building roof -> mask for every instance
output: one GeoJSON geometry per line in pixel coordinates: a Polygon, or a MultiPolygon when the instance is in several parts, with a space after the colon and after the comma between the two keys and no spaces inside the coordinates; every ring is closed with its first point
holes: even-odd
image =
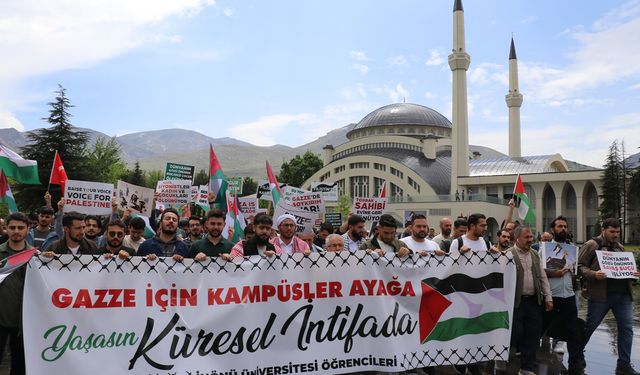
{"type": "Polygon", "coordinates": [[[346,135],[360,129],[379,126],[392,125],[410,125],[440,127],[451,129],[453,124],[444,116],[438,112],[428,107],[416,104],[406,103],[396,103],[378,108],[367,115],[346,135]]]}
{"type": "MultiPolygon", "coordinates": [[[[528,156],[513,158],[508,156],[488,159],[471,160],[469,164],[469,176],[490,176],[497,175],[520,174],[559,172],[559,165],[555,163],[557,161],[561,163],[561,167],[564,162],[558,154],[553,155],[546,155],[528,156]]],[[[566,163],[563,165],[566,170],[566,163]]]]}

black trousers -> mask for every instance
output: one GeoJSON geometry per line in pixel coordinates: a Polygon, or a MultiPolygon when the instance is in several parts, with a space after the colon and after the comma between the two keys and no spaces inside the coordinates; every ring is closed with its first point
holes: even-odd
{"type": "Polygon", "coordinates": [[[521,355],[521,370],[536,371],[536,351],[542,334],[543,322],[543,309],[537,302],[536,296],[522,296],[519,307],[515,308],[514,312],[512,334],[511,340],[512,346],[516,346],[520,349],[521,355]]]}
{"type": "Polygon", "coordinates": [[[18,328],[8,328],[0,326],[0,343],[4,343],[9,342],[9,346],[11,358],[11,366],[10,375],[25,375],[25,365],[24,348],[23,337],[18,328]]]}
{"type": "Polygon", "coordinates": [[[547,335],[567,342],[567,348],[569,356],[568,361],[570,365],[579,365],[583,356],[582,350],[583,344],[583,335],[580,329],[584,326],[578,323],[578,314],[575,296],[565,298],[553,297],[553,310],[547,313],[549,321],[549,325],[547,335]]]}

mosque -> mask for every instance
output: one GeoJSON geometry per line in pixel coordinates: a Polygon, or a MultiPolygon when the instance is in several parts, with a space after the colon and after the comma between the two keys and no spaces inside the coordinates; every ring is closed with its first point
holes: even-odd
{"type": "MultiPolygon", "coordinates": [[[[505,98],[509,113],[509,152],[508,156],[486,147],[469,145],[468,136],[467,79],[470,57],[465,48],[464,12],[461,0],[455,0],[453,11],[453,48],[448,60],[452,75],[452,122],[436,111],[423,105],[406,103],[392,104],[377,109],[362,118],[347,135],[348,141],[340,145],[328,145],[324,147],[324,166],[304,183],[303,187],[309,189],[313,182],[337,183],[340,195],[368,197],[375,196],[385,181],[389,198],[387,211],[403,221],[412,213],[428,213],[430,225],[435,227],[441,218],[464,216],[474,212],[484,213],[488,217],[489,229],[487,233],[494,236],[508,212],[508,201],[512,195],[517,175],[521,175],[528,196],[536,213],[535,230],[544,231],[555,216],[562,215],[566,217],[575,242],[584,242],[598,232],[598,210],[602,170],[566,160],[559,154],[525,156],[521,154],[520,110],[523,100],[518,81],[518,63],[513,38],[511,42],[509,57],[509,88],[505,98]]],[[[327,202],[328,211],[334,206],[336,202],[327,202]]],[[[514,220],[519,218],[514,211],[514,220]]]]}

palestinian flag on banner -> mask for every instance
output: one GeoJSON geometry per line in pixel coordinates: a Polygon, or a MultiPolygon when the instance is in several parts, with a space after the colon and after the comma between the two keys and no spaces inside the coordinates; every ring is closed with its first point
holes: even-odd
{"type": "Polygon", "coordinates": [[[0,143],[0,169],[4,170],[6,176],[15,179],[17,182],[25,184],[40,184],[37,161],[24,159],[19,155],[0,143]]]}
{"type": "Polygon", "coordinates": [[[514,191],[514,198],[516,201],[516,205],[518,208],[518,216],[527,223],[532,226],[534,226],[536,221],[535,214],[525,190],[525,188],[520,176],[518,174],[514,191]]]}
{"type": "Polygon", "coordinates": [[[462,273],[455,273],[443,279],[429,278],[422,280],[422,291],[423,295],[420,307],[420,338],[422,343],[429,341],[449,341],[465,335],[480,334],[499,329],[509,329],[510,319],[504,292],[504,273],[491,273],[484,276],[475,278],[462,273]]]}
{"type": "Polygon", "coordinates": [[[209,177],[210,175],[209,189],[215,196],[215,202],[223,211],[226,210],[226,204],[225,193],[227,190],[228,183],[226,178],[224,174],[219,161],[213,149],[212,145],[210,145],[210,158],[209,177]]]}
{"type": "Polygon", "coordinates": [[[8,205],[10,213],[19,212],[13,195],[3,170],[0,169],[0,200],[8,205]]]}
{"type": "Polygon", "coordinates": [[[34,248],[30,248],[32,249],[25,250],[10,256],[4,259],[0,260],[0,283],[16,269],[27,263],[36,252],[37,250],[34,248]]]}
{"type": "Polygon", "coordinates": [[[134,218],[138,217],[142,218],[145,223],[145,227],[143,235],[146,239],[149,239],[155,236],[155,232],[152,228],[150,224],[149,217],[141,215],[135,213],[131,213],[131,217],[134,218]]]}
{"type": "Polygon", "coordinates": [[[269,184],[270,189],[272,196],[273,203],[274,207],[277,206],[278,202],[280,198],[281,192],[278,181],[277,180],[272,170],[268,161],[266,161],[266,166],[269,184]]]}
{"type": "Polygon", "coordinates": [[[230,194],[227,190],[226,197],[228,210],[226,216],[225,222],[225,226],[222,233],[223,237],[234,243],[238,242],[244,238],[244,230],[246,226],[246,223],[242,214],[239,208],[237,197],[236,195],[232,196],[230,194]],[[233,237],[230,240],[228,237],[228,233],[229,227],[233,227],[234,229],[233,237]]]}

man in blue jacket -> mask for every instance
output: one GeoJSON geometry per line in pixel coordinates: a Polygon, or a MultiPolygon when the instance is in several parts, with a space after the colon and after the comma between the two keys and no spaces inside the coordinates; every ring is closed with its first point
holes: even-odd
{"type": "Polygon", "coordinates": [[[148,260],[153,260],[159,257],[173,257],[174,260],[179,261],[188,256],[189,250],[187,245],[182,241],[177,238],[176,232],[178,228],[179,219],[179,215],[176,209],[172,208],[167,208],[162,213],[160,217],[160,227],[155,236],[147,240],[141,244],[136,254],[138,256],[147,256],[148,260]]]}

